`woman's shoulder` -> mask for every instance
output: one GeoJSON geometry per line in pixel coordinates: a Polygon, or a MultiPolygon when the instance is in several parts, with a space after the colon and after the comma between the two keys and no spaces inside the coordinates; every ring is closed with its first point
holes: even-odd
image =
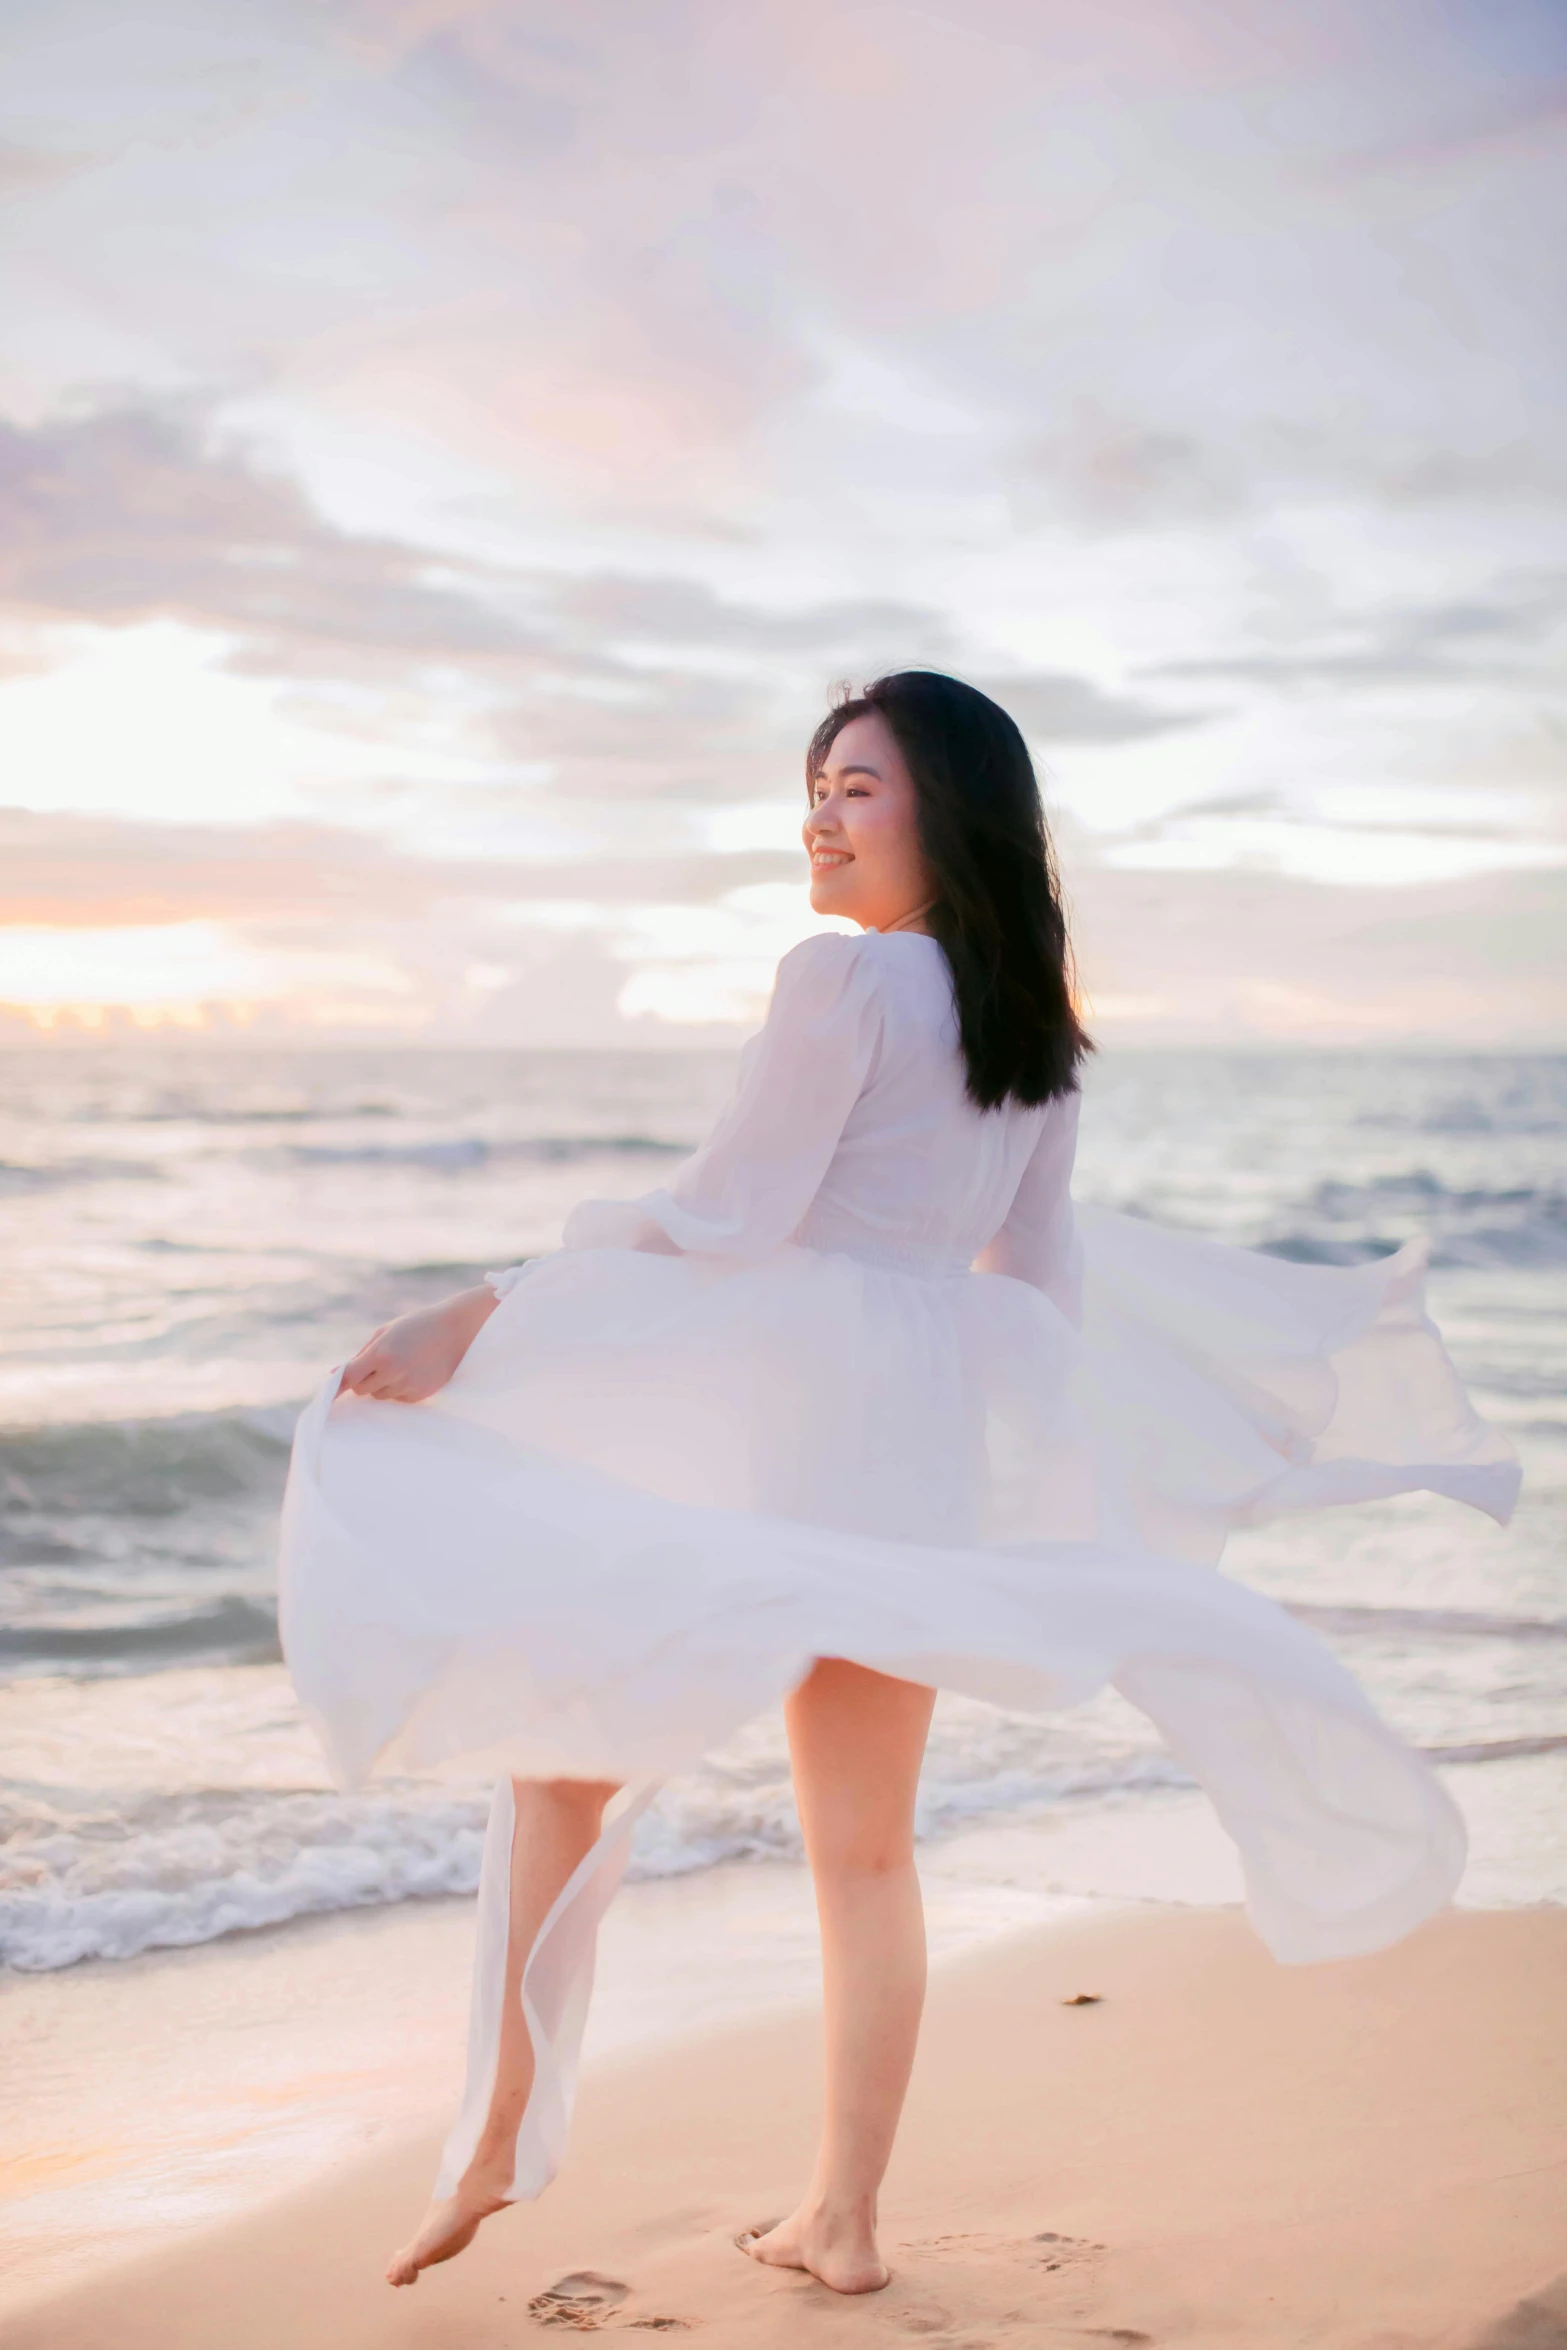
{"type": "Polygon", "coordinates": [[[803,941],[782,957],[777,970],[770,1023],[793,1029],[802,1025],[817,1033],[850,1028],[879,1038],[890,1032],[906,1040],[926,1036],[947,1046],[956,1042],[951,987],[945,953],[937,941],[923,934],[868,931],[854,933],[822,932],[803,941]]]}
{"type": "Polygon", "coordinates": [[[856,966],[868,933],[820,932],[803,939],[784,954],[777,965],[778,981],[818,976],[841,978],[856,966]]]}
{"type": "Polygon", "coordinates": [[[946,958],[940,943],[927,934],[906,931],[885,933],[872,929],[853,933],[825,932],[812,935],[788,951],[777,966],[779,984],[800,981],[844,985],[856,976],[886,978],[946,975],[946,958]]]}
{"type": "Polygon", "coordinates": [[[875,990],[874,972],[864,953],[865,938],[861,935],[825,931],[807,938],[786,952],[777,965],[772,996],[771,1023],[841,1019],[867,1007],[875,990]]]}

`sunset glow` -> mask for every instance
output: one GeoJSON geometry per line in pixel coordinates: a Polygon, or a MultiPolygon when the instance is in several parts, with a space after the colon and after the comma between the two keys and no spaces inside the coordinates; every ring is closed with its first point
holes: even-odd
{"type": "Polygon", "coordinates": [[[756,1018],[776,955],[812,927],[798,842],[801,750],[836,680],[922,663],[971,677],[1015,711],[1046,775],[1087,987],[1106,1038],[1438,1039],[1553,1044],[1567,1036],[1566,469],[1559,414],[1560,18],[1547,10],[1384,9],[1373,18],[1164,0],[1123,19],[1074,0],[842,11],[814,6],[636,16],[590,4],[551,42],[507,5],[137,10],[76,1],[12,35],[6,315],[24,321],[0,380],[0,1037],[187,1024],[223,1034],[386,1034],[509,1043],[728,1040],[756,1018]]]}

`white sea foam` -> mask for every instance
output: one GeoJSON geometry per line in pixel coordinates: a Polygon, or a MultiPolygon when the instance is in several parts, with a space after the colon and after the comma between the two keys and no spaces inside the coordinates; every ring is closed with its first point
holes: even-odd
{"type": "MultiPolygon", "coordinates": [[[[89,1958],[121,1958],[327,1911],[473,1892],[476,1885],[490,1789],[473,1781],[396,1780],[356,1794],[321,1787],[320,1762],[279,1667],[199,1668],[134,1681],[25,1684],[8,1695],[13,1754],[31,1773],[0,1805],[0,1961],[22,1970],[46,1970],[89,1958]]],[[[1133,1711],[1108,1698],[1071,1719],[1039,1722],[944,1698],[933,1735],[917,1824],[926,1837],[992,1812],[1187,1784],[1133,1711]]],[[[640,1830],[630,1873],[635,1877],[681,1876],[727,1861],[798,1857],[801,1847],[780,1720],[762,1719],[698,1771],[669,1785],[640,1830]]]]}

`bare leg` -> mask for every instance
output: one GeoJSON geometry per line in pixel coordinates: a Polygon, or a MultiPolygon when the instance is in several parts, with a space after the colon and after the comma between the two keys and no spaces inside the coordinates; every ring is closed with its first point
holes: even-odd
{"type": "Polygon", "coordinates": [[[392,2260],[386,2274],[392,2285],[413,2284],[422,2268],[451,2258],[469,2244],[482,2221],[502,2206],[513,2183],[516,2139],[533,2081],[534,2057],[521,2003],[522,1972],[546,1915],[576,1868],[599,1837],[604,1808],[616,1790],[613,1785],[586,1781],[512,1782],[515,1807],[505,1988],[495,2082],[486,2122],[472,2160],[452,2196],[432,2203],[416,2235],[392,2260]]]}
{"type": "Polygon", "coordinates": [[[875,2243],[877,2200],[910,2076],[924,1995],[926,1966],[923,1912],[913,1857],[913,1811],[935,1692],[840,1660],[824,1659],[794,1693],[786,1709],[798,1806],[816,1889],[823,1953],[826,2089],[823,2137],[812,2181],[797,2211],[765,2234],[741,2241],[753,2257],[771,2264],[806,2269],[835,2290],[850,2293],[880,2289],[890,2275],[875,2243]]]}

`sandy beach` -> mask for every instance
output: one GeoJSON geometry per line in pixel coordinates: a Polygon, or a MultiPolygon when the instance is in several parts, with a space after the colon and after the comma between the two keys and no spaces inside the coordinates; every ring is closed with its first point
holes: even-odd
{"type": "Polygon", "coordinates": [[[1322,2350],[1546,2350],[1567,2337],[1567,1915],[1555,1909],[1449,1914],[1392,1951],[1362,1960],[1299,1970],[1275,1966],[1235,1910],[1147,1907],[1101,1911],[1014,1933],[938,1964],[905,2131],[886,2187],[883,2236],[895,2273],[885,2293],[845,2302],[806,2278],[758,2269],[732,2247],[735,2231],[780,2214],[806,2172],[819,2099],[815,2017],[807,2005],[591,2065],[584,2080],[570,2165],[542,2202],[499,2216],[465,2258],[395,2295],[380,2281],[383,2258],[416,2216],[435,2161],[430,2131],[337,2163],[307,2188],[12,2313],[10,2350],[306,2350],[404,2344],[482,2350],[552,2331],[690,2332],[727,2347],[920,2340],[973,2350],[1001,2344],[1320,2345],[1322,2350]]]}

